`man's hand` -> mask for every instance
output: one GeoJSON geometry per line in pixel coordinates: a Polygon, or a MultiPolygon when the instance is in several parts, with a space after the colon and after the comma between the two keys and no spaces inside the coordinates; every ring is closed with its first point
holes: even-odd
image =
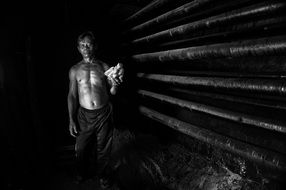
{"type": "Polygon", "coordinates": [[[105,74],[112,83],[112,85],[116,86],[121,84],[123,81],[123,77],[124,71],[123,67],[121,63],[119,63],[114,67],[112,67],[108,69],[105,73],[105,74]]]}
{"type": "Polygon", "coordinates": [[[75,123],[72,121],[70,121],[69,127],[70,135],[74,137],[76,137],[78,133],[76,127],[75,123]]]}
{"type": "Polygon", "coordinates": [[[117,68],[116,72],[117,76],[119,79],[120,83],[124,82],[123,81],[124,71],[123,65],[120,63],[118,63],[116,67],[117,68]]]}

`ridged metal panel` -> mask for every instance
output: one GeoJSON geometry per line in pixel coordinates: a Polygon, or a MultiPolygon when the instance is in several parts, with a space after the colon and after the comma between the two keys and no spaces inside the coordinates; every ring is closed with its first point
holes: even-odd
{"type": "MultiPolygon", "coordinates": [[[[275,172],[285,174],[286,144],[286,79],[286,35],[282,32],[286,27],[286,1],[251,1],[243,0],[230,3],[226,1],[194,0],[168,11],[156,17],[132,27],[125,32],[131,37],[122,44],[129,66],[133,68],[138,82],[137,95],[142,99],[142,105],[138,108],[141,114],[192,137],[197,140],[231,152],[263,167],[270,167],[275,172]],[[174,113],[160,109],[160,105],[164,105],[174,107],[174,113]],[[190,116],[180,116],[180,109],[190,116]],[[200,10],[209,6],[210,10],[200,10]],[[193,115],[203,117],[205,121],[193,115]]],[[[137,15],[138,14],[130,17],[135,24],[137,15]]],[[[148,6],[140,12],[147,14],[148,6]]],[[[283,180],[278,174],[272,178],[283,180]]]]}

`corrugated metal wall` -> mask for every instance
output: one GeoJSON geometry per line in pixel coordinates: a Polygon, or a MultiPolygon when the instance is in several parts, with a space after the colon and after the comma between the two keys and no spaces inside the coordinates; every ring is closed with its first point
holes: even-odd
{"type": "Polygon", "coordinates": [[[286,1],[242,0],[238,1],[220,0],[195,0],[191,1],[161,0],[155,0],[136,14],[126,19],[123,37],[122,51],[128,60],[126,66],[136,73],[137,94],[140,98],[140,104],[139,109],[141,114],[176,130],[188,135],[192,138],[227,151],[251,161],[261,167],[270,169],[276,179],[283,179],[286,168],[286,116],[286,82],[285,78],[286,64],[286,36],[284,31],[286,27],[286,1]]]}

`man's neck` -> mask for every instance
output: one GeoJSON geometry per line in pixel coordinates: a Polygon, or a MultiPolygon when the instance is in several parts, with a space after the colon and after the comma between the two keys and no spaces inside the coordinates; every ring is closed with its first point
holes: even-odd
{"type": "Polygon", "coordinates": [[[87,57],[83,58],[84,62],[88,63],[92,63],[97,59],[93,56],[89,57],[87,57]]]}

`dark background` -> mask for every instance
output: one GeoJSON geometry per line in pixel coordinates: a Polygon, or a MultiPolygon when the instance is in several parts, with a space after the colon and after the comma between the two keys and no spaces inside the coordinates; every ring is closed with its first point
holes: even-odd
{"type": "Polygon", "coordinates": [[[68,1],[48,2],[21,2],[12,2],[8,5],[1,6],[0,65],[0,106],[1,110],[0,117],[2,147],[1,156],[4,160],[1,165],[5,169],[1,172],[4,177],[5,184],[23,186],[38,182],[47,177],[55,158],[55,151],[60,147],[74,144],[74,139],[69,135],[68,128],[67,96],[68,90],[68,72],[70,67],[80,61],[81,57],[77,50],[76,44],[78,35],[87,30],[93,31],[98,39],[101,50],[101,58],[111,65],[116,64],[120,53],[120,21],[132,14],[148,3],[147,1],[132,0],[102,1],[86,1],[68,1]]]}

